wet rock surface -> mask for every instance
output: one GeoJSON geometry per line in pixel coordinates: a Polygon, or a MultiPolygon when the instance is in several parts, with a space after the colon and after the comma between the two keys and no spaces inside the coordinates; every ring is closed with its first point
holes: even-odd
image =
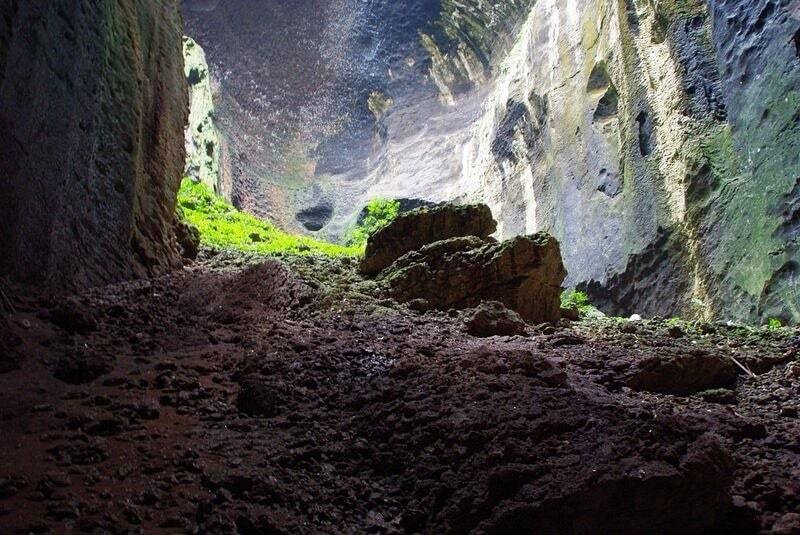
{"type": "Polygon", "coordinates": [[[8,323],[22,356],[18,369],[0,374],[0,511],[4,533],[52,531],[295,533],[299,532],[464,533],[642,531],[664,533],[791,531],[797,527],[800,369],[797,329],[770,331],[722,325],[686,324],[681,338],[672,338],[664,320],[642,320],[634,333],[623,332],[614,318],[529,328],[529,336],[479,338],[464,333],[464,317],[433,311],[419,314],[390,300],[371,297],[374,283],[360,278],[356,261],[287,257],[283,263],[250,256],[201,251],[198,264],[166,277],[99,288],[72,298],[92,312],[97,329],[75,330],[53,322],[51,314],[61,299],[20,298],[8,323]],[[680,396],[630,388],[628,380],[655,357],[664,365],[699,350],[718,360],[733,356],[755,375],[738,372],[724,388],[735,397],[693,391],[719,382],[693,385],[680,396]],[[79,385],[57,379],[52,363],[71,358],[78,347],[108,359],[104,374],[79,385]]]}

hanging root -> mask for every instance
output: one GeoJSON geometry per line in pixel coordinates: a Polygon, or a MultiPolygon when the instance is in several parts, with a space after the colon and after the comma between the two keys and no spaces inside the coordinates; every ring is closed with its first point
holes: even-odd
{"type": "Polygon", "coordinates": [[[748,368],[741,363],[734,357],[731,355],[729,355],[730,359],[741,369],[750,377],[756,377],[756,374],[755,374],[748,368]]]}

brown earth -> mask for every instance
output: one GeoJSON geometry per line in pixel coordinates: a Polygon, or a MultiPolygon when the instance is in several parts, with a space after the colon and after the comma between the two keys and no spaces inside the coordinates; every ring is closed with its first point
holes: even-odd
{"type": "Polygon", "coordinates": [[[285,258],[292,271],[277,261],[204,251],[196,265],[156,280],[113,285],[70,297],[17,298],[0,340],[5,351],[0,362],[0,521],[3,532],[386,533],[709,533],[799,532],[800,528],[800,373],[798,329],[767,331],[713,324],[675,326],[656,319],[632,324],[610,319],[528,327],[526,336],[476,338],[466,333],[470,311],[417,313],[375,295],[376,284],[358,277],[356,261],[285,258]],[[731,355],[755,373],[752,377],[729,365],[731,355]],[[687,373],[698,374],[695,382],[681,379],[687,373]]]}

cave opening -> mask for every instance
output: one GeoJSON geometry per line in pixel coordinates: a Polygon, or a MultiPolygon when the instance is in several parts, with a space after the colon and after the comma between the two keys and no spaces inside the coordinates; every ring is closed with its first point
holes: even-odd
{"type": "Polygon", "coordinates": [[[797,439],[800,434],[800,141],[796,9],[777,1],[433,0],[86,0],[0,1],[0,517],[8,533],[800,533],[797,439]]]}

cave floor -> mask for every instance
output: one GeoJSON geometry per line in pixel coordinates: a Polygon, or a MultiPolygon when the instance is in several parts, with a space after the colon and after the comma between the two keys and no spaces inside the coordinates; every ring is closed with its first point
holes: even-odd
{"type": "Polygon", "coordinates": [[[70,298],[19,298],[1,338],[0,383],[0,523],[2,532],[381,533],[700,533],[800,533],[800,330],[750,330],[723,325],[678,326],[659,320],[630,323],[608,319],[530,327],[528,336],[477,338],[466,335],[460,313],[418,313],[374,296],[372,283],[358,279],[352,260],[287,259],[291,272],[277,261],[206,251],[202,261],[166,277],[102,287],[70,298]],[[730,357],[754,372],[745,374],[730,357]]]}

